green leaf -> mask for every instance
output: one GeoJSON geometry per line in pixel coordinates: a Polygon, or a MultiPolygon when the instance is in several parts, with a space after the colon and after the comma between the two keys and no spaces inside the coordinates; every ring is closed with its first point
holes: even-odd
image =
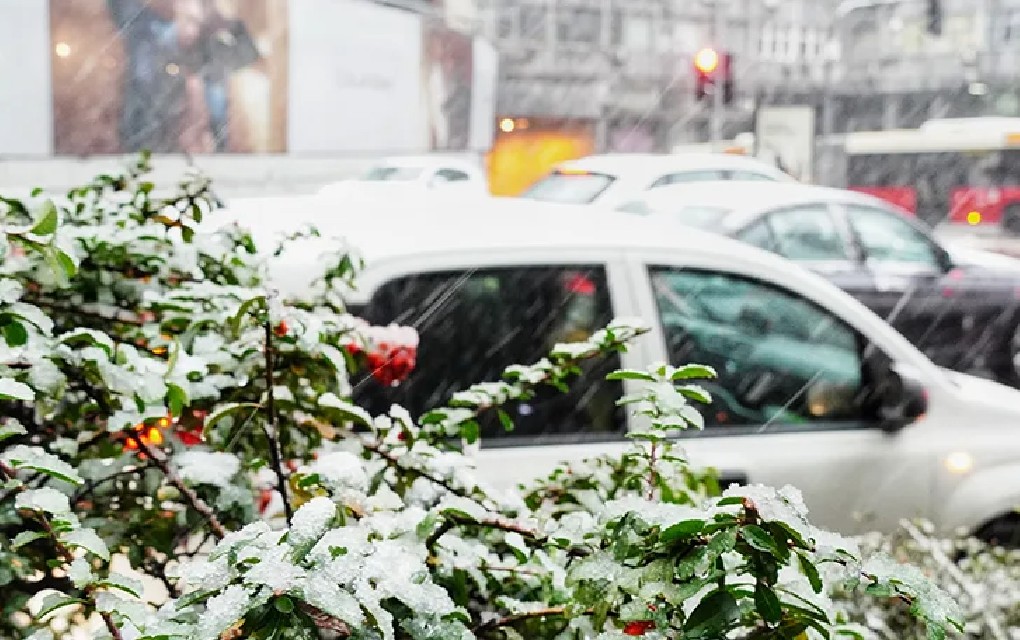
{"type": "Polygon", "coordinates": [[[248,413],[253,412],[259,409],[260,405],[253,403],[232,403],[223,406],[217,409],[207,417],[203,430],[203,438],[209,440],[214,427],[225,418],[235,416],[242,413],[248,413]]]}
{"type": "Polygon", "coordinates": [[[709,379],[716,378],[717,374],[714,368],[708,366],[695,364],[690,364],[678,368],[671,376],[671,380],[675,381],[685,379],[709,379]]]}
{"type": "Polygon", "coordinates": [[[695,519],[680,522],[669,527],[662,531],[660,535],[660,541],[666,543],[671,543],[677,540],[691,537],[700,533],[703,529],[705,524],[705,520],[695,519]]]}
{"type": "Polygon", "coordinates": [[[46,533],[35,531],[22,531],[15,536],[11,542],[11,549],[15,550],[36,540],[47,537],[46,533]]]}
{"type": "Polygon", "coordinates": [[[461,434],[462,436],[468,444],[473,444],[478,441],[480,434],[480,424],[475,420],[468,420],[461,424],[461,434]]]}
{"type": "Polygon", "coordinates": [[[742,505],[744,498],[741,496],[729,496],[720,499],[716,502],[716,506],[720,506],[742,505]]]}
{"type": "Polygon", "coordinates": [[[167,393],[166,397],[168,406],[171,412],[175,416],[180,416],[184,407],[188,402],[187,394],[183,388],[173,383],[167,383],[167,393]]]}
{"type": "Polygon", "coordinates": [[[5,340],[10,347],[17,347],[26,344],[28,340],[28,332],[21,323],[11,319],[7,324],[3,325],[2,331],[5,340]]]}
{"type": "Polygon", "coordinates": [[[266,306],[266,296],[257,296],[243,302],[240,306],[238,310],[230,320],[230,325],[234,333],[237,333],[244,318],[253,311],[257,305],[266,306]]]}
{"type": "Polygon", "coordinates": [[[193,242],[195,234],[195,231],[192,227],[184,226],[180,228],[181,230],[182,239],[187,243],[193,242]]]}
{"type": "Polygon", "coordinates": [[[648,373],[637,370],[623,369],[625,370],[619,370],[609,373],[606,377],[607,380],[638,380],[651,382],[655,381],[655,377],[648,373]]]}
{"type": "Polygon", "coordinates": [[[49,593],[43,600],[39,611],[36,615],[37,619],[41,619],[60,608],[67,606],[86,603],[85,601],[78,598],[71,597],[61,593],[49,593]]]}
{"type": "Polygon", "coordinates": [[[759,551],[766,552],[771,554],[780,559],[788,558],[789,554],[788,550],[784,551],[772,536],[762,528],[756,525],[747,525],[741,528],[741,537],[751,546],[759,551]]]}
{"type": "Polygon", "coordinates": [[[291,613],[295,607],[293,601],[289,598],[285,596],[275,598],[274,603],[276,610],[284,614],[291,613]]]}
{"type": "Polygon", "coordinates": [[[711,394],[701,386],[695,385],[683,385],[678,388],[678,392],[688,399],[697,401],[706,404],[711,404],[712,400],[711,394]]]}
{"type": "Polygon", "coordinates": [[[69,547],[79,547],[97,556],[105,561],[109,562],[110,558],[110,554],[106,544],[93,529],[87,528],[81,528],[70,532],[62,537],[62,542],[69,547]]]}
{"type": "Polygon", "coordinates": [[[52,234],[56,231],[58,223],[58,213],[56,207],[52,201],[48,200],[43,205],[42,215],[30,230],[32,234],[43,236],[52,234]]]}
{"type": "Polygon", "coordinates": [[[763,583],[758,583],[755,588],[754,597],[755,605],[763,620],[771,624],[776,624],[782,619],[782,606],[777,596],[774,591],[763,583]]]}
{"type": "Polygon", "coordinates": [[[724,590],[717,590],[704,597],[696,608],[692,611],[685,624],[685,636],[693,638],[719,638],[724,636],[728,626],[740,616],[740,610],[737,602],[732,594],[724,590]]]}
{"type": "Polygon", "coordinates": [[[19,400],[28,402],[33,400],[35,396],[33,390],[27,385],[10,378],[0,378],[0,399],[19,400]]]}
{"type": "Polygon", "coordinates": [[[62,270],[67,278],[72,278],[77,274],[78,268],[74,261],[62,250],[54,248],[53,252],[57,264],[62,270]]]}
{"type": "Polygon", "coordinates": [[[502,409],[498,409],[497,414],[502,425],[505,431],[509,432],[513,431],[515,427],[514,423],[512,419],[507,412],[502,409]]]}
{"type": "Polygon", "coordinates": [[[817,567],[807,558],[801,554],[798,554],[798,559],[800,570],[808,580],[812,588],[815,593],[821,593],[822,587],[822,582],[817,567]]]}
{"type": "Polygon", "coordinates": [[[897,594],[894,589],[888,584],[876,583],[870,583],[865,588],[865,592],[873,596],[883,598],[889,598],[897,594]]]}

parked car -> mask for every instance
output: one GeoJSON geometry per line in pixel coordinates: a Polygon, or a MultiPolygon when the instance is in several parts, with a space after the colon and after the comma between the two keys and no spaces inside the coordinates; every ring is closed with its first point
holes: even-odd
{"type": "Polygon", "coordinates": [[[829,279],[883,317],[941,366],[988,376],[1015,386],[1020,384],[1020,260],[965,247],[956,248],[941,244],[922,223],[882,200],[851,191],[802,185],[746,184],[737,189],[720,182],[678,190],[668,187],[650,192],[618,207],[626,212],[663,215],[681,223],[729,235],[796,261],[829,279]]]}
{"type": "Polygon", "coordinates": [[[421,155],[386,158],[374,164],[355,178],[327,185],[318,192],[324,196],[343,196],[353,194],[379,194],[384,195],[399,191],[421,192],[440,191],[476,195],[488,194],[488,182],[483,167],[476,163],[454,157],[421,155]]]}
{"type": "Polygon", "coordinates": [[[344,234],[360,248],[367,265],[349,299],[353,310],[374,323],[396,322],[416,327],[420,335],[418,366],[407,381],[393,388],[360,383],[357,398],[375,412],[399,401],[417,416],[473,382],[495,379],[507,364],[536,362],[557,342],[584,337],[616,317],[644,317],[652,327],[629,351],[587,367],[569,394],[546,390],[531,400],[507,406],[517,428],[507,434],[498,423],[485,422],[478,464],[482,477],[502,488],[546,474],[558,462],[623,451],[625,431],[636,423],[616,401],[638,383],[605,380],[605,374],[618,367],[642,368],[657,362],[709,364],[719,372],[703,432],[686,433],[682,442],[694,464],[716,467],[725,481],[799,486],[819,523],[847,531],[894,528],[901,517],[924,516],[946,530],[959,527],[1000,536],[1014,526],[1013,509],[1020,501],[1020,439],[1008,430],[1020,428],[1020,392],[997,383],[940,369],[874,313],[824,279],[777,256],[719,236],[665,222],[577,207],[499,198],[457,214],[424,203],[416,210],[366,209],[350,222],[338,223],[330,205],[305,201],[236,213],[263,240],[291,227],[281,220],[319,222],[324,237],[296,244],[270,264],[274,286],[294,299],[310,290],[321,250],[336,250],[329,233],[344,234]],[[512,221],[495,231],[478,219],[512,221]]]}
{"type": "Polygon", "coordinates": [[[615,154],[595,155],[562,163],[524,192],[522,197],[534,200],[572,204],[596,204],[613,207],[646,191],[664,186],[721,180],[790,182],[793,178],[771,165],[746,156],[717,153],[681,153],[677,154],[615,154]]]}

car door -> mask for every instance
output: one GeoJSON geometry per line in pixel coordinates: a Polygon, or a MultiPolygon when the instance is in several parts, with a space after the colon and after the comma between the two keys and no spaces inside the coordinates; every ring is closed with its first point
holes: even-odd
{"type": "Polygon", "coordinates": [[[897,213],[876,206],[845,204],[842,209],[862,257],[864,266],[873,284],[872,290],[860,297],[865,304],[895,327],[914,344],[940,365],[955,367],[967,351],[963,346],[971,328],[965,322],[967,307],[958,296],[961,283],[947,280],[946,259],[940,247],[923,231],[897,213]]]}
{"type": "Polygon", "coordinates": [[[870,275],[864,270],[851,237],[841,218],[827,203],[810,203],[779,209],[766,213],[734,235],[741,240],[781,255],[825,277],[852,295],[860,296],[869,292],[872,288],[870,275]]]}
{"type": "MultiPolygon", "coordinates": [[[[419,334],[418,363],[406,381],[394,387],[383,387],[368,376],[355,382],[356,400],[373,414],[387,411],[393,403],[402,405],[416,417],[447,402],[453,394],[477,382],[498,381],[507,365],[538,363],[558,343],[584,340],[618,315],[631,315],[629,308],[613,307],[606,264],[594,261],[571,264],[537,264],[450,269],[409,274],[390,279],[376,288],[362,315],[369,322],[383,325],[394,322],[415,327],[419,334]]],[[[621,382],[605,380],[608,373],[621,367],[619,354],[586,363],[566,394],[551,387],[540,387],[533,398],[503,406],[516,426],[509,432],[494,412],[486,412],[481,421],[482,450],[477,453],[483,479],[505,488],[549,473],[558,462],[624,448],[627,414],[616,402],[624,393],[621,382]]]]}
{"type": "Polygon", "coordinates": [[[656,317],[666,360],[677,366],[689,363],[710,364],[719,374],[718,379],[705,385],[714,397],[711,405],[702,409],[707,423],[705,430],[688,432],[681,441],[694,465],[716,467],[725,482],[758,483],[780,487],[788,483],[800,489],[817,523],[846,532],[894,528],[900,517],[922,516],[930,513],[928,460],[914,453],[910,438],[883,433],[867,399],[872,387],[871,376],[882,354],[843,319],[803,295],[750,274],[736,273],[724,267],[677,266],[673,260],[641,258],[633,262],[648,286],[648,315],[656,317]]]}

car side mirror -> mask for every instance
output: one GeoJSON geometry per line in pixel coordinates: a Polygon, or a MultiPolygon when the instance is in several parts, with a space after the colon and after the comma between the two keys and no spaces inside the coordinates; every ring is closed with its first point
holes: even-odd
{"type": "Polygon", "coordinates": [[[922,417],[928,409],[928,394],[922,382],[909,373],[905,372],[898,366],[894,366],[889,369],[878,387],[878,416],[881,429],[890,433],[898,431],[922,417]]]}

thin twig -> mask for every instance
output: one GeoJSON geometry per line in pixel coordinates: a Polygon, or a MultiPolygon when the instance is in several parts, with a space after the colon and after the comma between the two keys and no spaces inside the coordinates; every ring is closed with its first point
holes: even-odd
{"type": "Polygon", "coordinates": [[[267,389],[266,406],[267,419],[266,426],[264,430],[267,438],[272,465],[277,477],[277,489],[282,499],[287,525],[291,523],[293,515],[287,489],[287,478],[284,474],[278,427],[276,419],[274,391],[273,346],[273,329],[271,323],[267,318],[264,326],[265,330],[265,344],[264,348],[265,366],[265,377],[267,389]]]}
{"type": "Polygon", "coordinates": [[[194,490],[187,486],[181,477],[171,466],[161,451],[150,446],[134,431],[129,432],[129,438],[135,442],[139,451],[152,461],[174,487],[178,489],[189,505],[193,509],[207,521],[211,531],[219,540],[226,536],[226,530],[220,522],[214,510],[203,500],[197,494],[194,490]]]}
{"type": "Polygon", "coordinates": [[[515,624],[524,621],[532,619],[554,616],[562,616],[566,615],[566,607],[552,607],[543,609],[504,616],[482,624],[475,627],[473,631],[476,634],[483,632],[497,629],[515,624]]]}

